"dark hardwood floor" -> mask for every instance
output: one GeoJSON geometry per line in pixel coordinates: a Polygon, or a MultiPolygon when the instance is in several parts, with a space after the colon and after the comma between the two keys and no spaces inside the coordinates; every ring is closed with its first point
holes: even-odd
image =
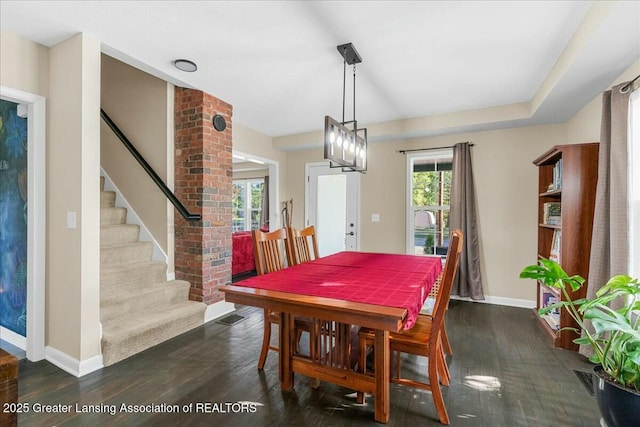
{"type": "MultiPolygon", "coordinates": [[[[45,361],[34,363],[24,360],[20,361],[19,400],[30,405],[30,411],[19,416],[19,426],[248,426],[345,426],[374,425],[372,399],[368,398],[365,406],[357,406],[353,391],[323,382],[318,390],[311,389],[309,378],[296,375],[294,392],[281,392],[278,384],[277,355],[272,352],[262,373],[256,367],[262,337],[262,310],[243,306],[237,312],[246,318],[230,326],[212,322],[117,364],[77,379],[45,361]],[[177,405],[179,413],[129,413],[121,409],[121,405],[177,405]],[[102,413],[76,412],[76,404],[80,410],[99,409],[102,413]],[[52,410],[70,408],[70,413],[53,413],[52,410]],[[196,413],[197,406],[210,413],[196,413]],[[47,409],[41,405],[55,405],[47,409]]],[[[599,426],[599,416],[595,402],[572,370],[590,371],[590,365],[576,353],[553,348],[549,339],[535,324],[531,310],[452,300],[447,319],[454,356],[448,358],[452,379],[450,386],[442,388],[452,426],[599,426]]],[[[391,385],[391,426],[440,425],[429,393],[397,385],[391,385]]],[[[425,372],[425,360],[413,358],[403,362],[403,367],[425,372]]]]}

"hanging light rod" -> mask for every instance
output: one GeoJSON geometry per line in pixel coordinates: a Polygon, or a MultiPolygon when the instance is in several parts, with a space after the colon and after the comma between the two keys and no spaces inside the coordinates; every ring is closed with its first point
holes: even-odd
{"type": "MultiPolygon", "coordinates": [[[[427,151],[439,149],[445,149],[452,148],[455,146],[443,146],[439,147],[422,148],[418,149],[400,150],[396,152],[403,154],[410,152],[427,151]]],[[[469,146],[472,147],[475,145],[471,143],[470,142],[469,146]]],[[[468,144],[468,141],[464,141],[467,142],[468,144]]]]}
{"type": "Polygon", "coordinates": [[[356,119],[356,93],[355,89],[356,81],[356,64],[363,60],[351,42],[336,46],[343,59],[343,82],[342,105],[342,121],[338,121],[329,116],[325,116],[324,145],[324,158],[330,161],[330,167],[341,167],[345,172],[354,171],[365,173],[367,169],[367,128],[358,128],[358,123],[356,119]],[[353,65],[353,120],[345,121],[346,73],[346,65],[353,65]]]}

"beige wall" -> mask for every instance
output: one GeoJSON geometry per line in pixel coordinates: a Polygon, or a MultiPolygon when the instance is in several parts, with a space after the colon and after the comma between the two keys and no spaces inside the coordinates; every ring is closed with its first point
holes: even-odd
{"type": "Polygon", "coordinates": [[[46,172],[46,299],[45,303],[46,329],[46,348],[57,350],[79,361],[85,361],[100,354],[99,311],[99,157],[100,43],[91,37],[78,35],[49,49],[11,33],[1,32],[0,37],[0,85],[47,97],[46,172]],[[67,228],[67,212],[76,212],[77,228],[67,228]]]}
{"type": "MultiPolygon", "coordinates": [[[[473,142],[472,157],[476,187],[480,240],[480,251],[485,295],[494,302],[509,304],[535,300],[535,289],[518,279],[519,270],[535,261],[537,241],[536,210],[537,170],[531,161],[554,145],[599,141],[601,114],[601,96],[597,96],[566,123],[556,125],[521,127],[517,128],[401,140],[369,145],[368,170],[361,178],[361,250],[405,253],[406,194],[405,159],[397,150],[449,146],[462,141],[473,142]],[[373,213],[380,214],[380,222],[374,223],[370,220],[373,213]]],[[[322,149],[287,151],[286,198],[294,198],[293,224],[299,227],[304,223],[304,163],[323,161],[322,149]]],[[[277,147],[290,148],[300,144],[309,146],[317,143],[322,136],[317,132],[276,138],[274,143],[277,147]]],[[[430,118],[434,126],[454,128],[469,123],[459,112],[450,116],[430,118]]],[[[393,129],[406,129],[407,121],[371,125],[369,134],[394,134],[393,129]]],[[[635,63],[612,84],[630,80],[640,73],[640,63],[635,63]]],[[[490,109],[491,113],[501,114],[507,119],[522,117],[522,104],[514,104],[512,113],[490,109]]],[[[478,116],[476,122],[481,123],[496,119],[478,116]]]]}
{"type": "MultiPolygon", "coordinates": [[[[602,96],[598,95],[569,120],[566,125],[567,131],[567,143],[595,142],[600,140],[600,128],[602,109],[602,96]]],[[[610,85],[610,88],[615,85],[631,80],[640,74],[640,60],[628,69],[610,85]]]]}
{"type": "MultiPolygon", "coordinates": [[[[531,161],[555,144],[564,143],[565,135],[563,125],[552,125],[460,134],[375,144],[369,145],[368,170],[361,178],[361,251],[404,253],[406,249],[406,158],[397,150],[446,146],[468,140],[476,145],[471,149],[477,196],[481,255],[485,294],[494,298],[507,298],[519,300],[534,300],[535,290],[517,280],[520,269],[534,261],[536,256],[536,212],[537,170],[531,161]],[[371,222],[372,213],[380,214],[380,222],[371,222]]],[[[315,150],[287,152],[287,197],[294,197],[294,225],[299,227],[303,223],[305,194],[304,177],[304,163],[322,161],[322,150],[315,150]]]]}
{"type": "Polygon", "coordinates": [[[2,31],[0,35],[0,85],[46,97],[48,94],[49,80],[48,76],[49,60],[49,49],[41,45],[21,37],[13,33],[2,31]]]}
{"type": "MultiPolygon", "coordinates": [[[[265,159],[278,165],[279,174],[278,179],[278,191],[279,203],[285,200],[287,167],[286,162],[286,153],[273,147],[273,138],[241,125],[237,123],[233,123],[232,133],[233,149],[234,152],[240,152],[253,155],[260,159],[265,159]]],[[[272,225],[274,220],[273,213],[273,209],[270,216],[272,225]]],[[[272,179],[269,186],[274,184],[272,179]]],[[[279,212],[280,206],[275,209],[279,212]]],[[[279,218],[279,224],[283,220],[279,218]]]]}
{"type": "Polygon", "coordinates": [[[51,48],[50,53],[48,114],[47,173],[47,301],[46,309],[47,345],[81,361],[100,355],[101,351],[99,325],[100,240],[99,229],[99,168],[100,162],[99,129],[100,75],[100,42],[84,34],[79,34],[51,48]],[[77,228],[67,228],[67,212],[77,212],[77,228]]]}
{"type": "Polygon", "coordinates": [[[269,175],[269,173],[268,169],[261,169],[263,170],[247,171],[243,171],[239,172],[234,170],[233,173],[233,179],[247,179],[264,178],[264,177],[269,175]]]}
{"type": "MultiPolygon", "coordinates": [[[[168,140],[173,141],[173,103],[168,98],[169,84],[148,74],[107,56],[102,54],[101,106],[165,183],[172,189],[173,173],[168,174],[168,140]]],[[[174,228],[167,215],[167,206],[171,204],[161,191],[104,122],[101,122],[101,162],[102,166],[164,251],[168,254],[168,230],[174,228]]]]}

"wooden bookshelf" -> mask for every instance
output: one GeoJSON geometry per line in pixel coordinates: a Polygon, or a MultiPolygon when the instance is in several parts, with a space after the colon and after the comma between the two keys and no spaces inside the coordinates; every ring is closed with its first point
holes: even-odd
{"type": "MultiPolygon", "coordinates": [[[[538,203],[538,257],[549,258],[555,234],[561,231],[559,263],[569,275],[577,274],[587,279],[588,275],[598,166],[598,143],[557,145],[533,161],[539,170],[538,203]],[[544,204],[551,202],[561,203],[561,216],[559,224],[549,224],[544,222],[544,204]]],[[[578,346],[572,342],[578,336],[570,331],[558,331],[550,324],[549,319],[543,319],[536,311],[536,317],[540,325],[552,337],[555,346],[577,351],[578,346]]],[[[558,290],[549,288],[539,283],[537,293],[537,308],[543,307],[550,296],[564,298],[558,290]]],[[[558,329],[578,326],[564,309],[559,314],[558,329]]],[[[586,285],[572,294],[572,300],[586,296],[586,285]]]]}

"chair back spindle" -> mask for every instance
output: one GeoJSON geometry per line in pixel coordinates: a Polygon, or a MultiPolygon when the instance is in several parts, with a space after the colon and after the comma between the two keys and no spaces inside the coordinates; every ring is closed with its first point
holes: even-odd
{"type": "Polygon", "coordinates": [[[281,228],[272,232],[265,233],[260,230],[252,230],[253,237],[254,255],[257,274],[261,275],[272,272],[282,270],[284,267],[282,252],[282,243],[286,244],[287,234],[285,229],[281,228]]]}
{"type": "Polygon", "coordinates": [[[294,265],[311,261],[318,258],[318,249],[316,235],[314,226],[310,226],[300,230],[291,227],[287,229],[288,239],[288,252],[287,252],[289,264],[294,265]]]}

